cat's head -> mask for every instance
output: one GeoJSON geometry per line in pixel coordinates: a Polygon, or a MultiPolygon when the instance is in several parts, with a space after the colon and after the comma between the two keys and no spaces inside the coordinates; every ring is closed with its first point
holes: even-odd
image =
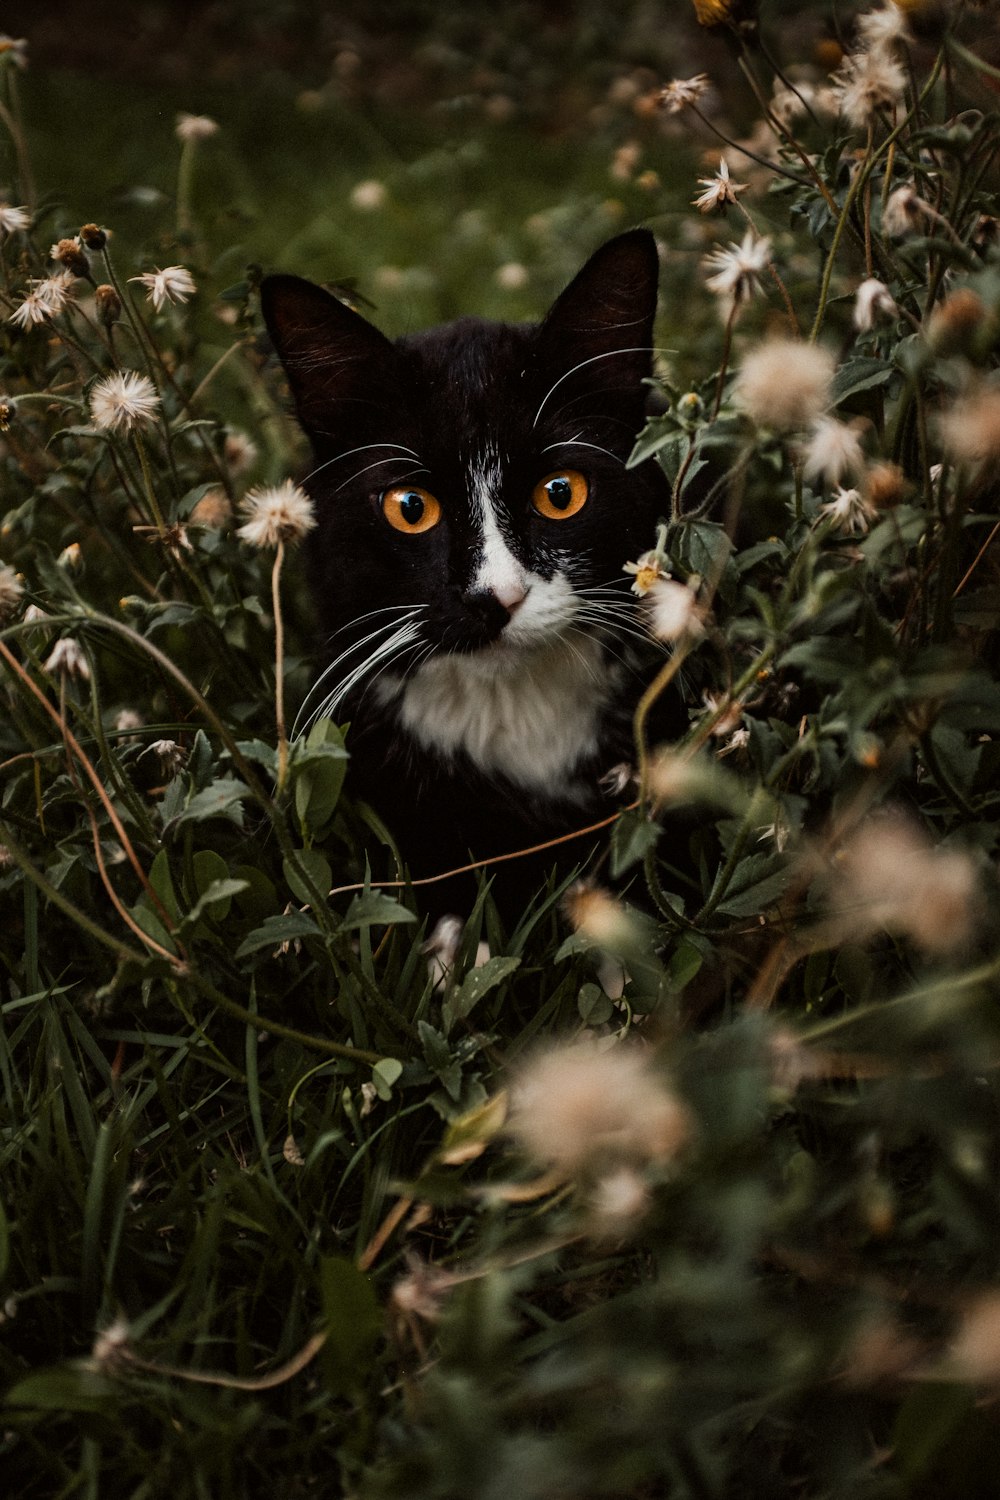
{"type": "Polygon", "coordinates": [[[379,646],[395,640],[386,657],[402,670],[437,652],[484,653],[498,665],[572,630],[599,629],[600,605],[624,587],[623,562],[648,546],[655,521],[664,508],[663,477],[653,466],[624,467],[643,419],[657,296],[658,260],[652,234],[635,229],[599,248],[537,326],[465,319],[393,341],[321,287],[293,276],[269,276],[262,285],[263,316],[288,377],[300,422],[311,440],[316,460],[304,483],[316,506],[318,525],[310,540],[309,565],[322,624],[331,635],[354,623],[379,646]]]}

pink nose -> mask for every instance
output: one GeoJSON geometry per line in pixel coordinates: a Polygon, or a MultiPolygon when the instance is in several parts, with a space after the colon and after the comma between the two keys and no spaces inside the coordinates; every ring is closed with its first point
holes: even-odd
{"type": "Polygon", "coordinates": [[[494,596],[511,615],[516,611],[527,597],[528,587],[513,583],[508,585],[493,589],[494,596]]]}

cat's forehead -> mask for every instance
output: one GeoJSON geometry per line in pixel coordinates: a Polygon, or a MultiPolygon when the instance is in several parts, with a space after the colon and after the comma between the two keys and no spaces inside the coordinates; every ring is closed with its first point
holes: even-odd
{"type": "Polygon", "coordinates": [[[533,384],[531,366],[536,329],[534,325],[513,325],[472,318],[465,318],[400,339],[396,344],[407,362],[411,397],[437,420],[452,427],[453,432],[498,429],[524,417],[530,406],[533,384]]]}

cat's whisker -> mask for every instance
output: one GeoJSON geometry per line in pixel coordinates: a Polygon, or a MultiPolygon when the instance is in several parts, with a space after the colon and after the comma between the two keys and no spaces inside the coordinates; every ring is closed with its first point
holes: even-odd
{"type": "Polygon", "coordinates": [[[356,667],[345,676],[323,702],[314,718],[333,714],[347,696],[376,668],[380,670],[394,658],[420,639],[418,627],[408,621],[373,651],[356,667]]]}
{"type": "MultiPolygon", "coordinates": [[[[412,625],[413,619],[424,606],[414,606],[407,609],[402,619],[396,619],[385,622],[359,640],[354,642],[327,664],[308,692],[299,710],[292,733],[293,737],[298,733],[298,726],[312,698],[320,692],[342,662],[363,649],[367,644],[391,629],[399,630],[400,626],[407,628],[412,625]]],[[[325,699],[324,704],[310,714],[304,732],[324,713],[325,699]]],[[[399,606],[392,606],[393,613],[398,610],[399,606]]],[[[372,615],[384,611],[371,611],[372,615]]],[[[364,661],[369,661],[373,652],[364,661]]],[[[356,625],[361,621],[350,622],[356,625]]]]}
{"type": "MultiPolygon", "coordinates": [[[[338,493],[367,473],[376,468],[388,463],[408,463],[412,461],[400,454],[399,456],[389,456],[378,460],[356,472],[337,487],[334,493],[338,493]]],[[[430,472],[426,467],[419,465],[415,468],[410,468],[405,475],[397,476],[397,484],[418,474],[430,472]]]]}
{"type": "Polygon", "coordinates": [[[576,438],[552,443],[542,450],[543,454],[559,447],[567,446],[592,449],[606,455],[624,467],[625,461],[608,449],[600,445],[588,442],[583,442],[576,438]]]}
{"type": "MultiPolygon", "coordinates": [[[[546,394],[536,412],[531,427],[536,427],[543,410],[557,388],[581,369],[603,359],[635,353],[667,352],[646,345],[623,348],[615,348],[604,351],[579,362],[554,382],[546,394]]],[[[643,320],[636,319],[636,325],[643,320]]]]}
{"type": "Polygon", "coordinates": [[[397,442],[381,442],[361,445],[336,455],[314,469],[301,481],[303,485],[327,468],[357,453],[369,451],[375,448],[392,448],[398,453],[406,455],[416,460],[420,456],[414,451],[397,442]]]}

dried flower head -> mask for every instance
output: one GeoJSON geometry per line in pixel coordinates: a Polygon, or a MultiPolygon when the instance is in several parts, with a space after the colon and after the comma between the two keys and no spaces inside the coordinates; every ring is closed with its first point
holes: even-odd
{"type": "Polygon", "coordinates": [[[921,198],[913,183],[908,183],[901,186],[893,191],[886,202],[882,223],[883,232],[893,238],[914,232],[926,226],[929,216],[930,206],[921,198]]]}
{"type": "Polygon", "coordinates": [[[568,1176],[592,1166],[607,1167],[614,1163],[666,1162],[672,1160],[692,1135],[689,1113],[656,1070],[649,1055],[629,1045],[603,1050],[589,1040],[553,1045],[527,1062],[512,1081],[508,1129],[523,1150],[539,1161],[549,1163],[568,1176]]]}
{"type": "Polygon", "coordinates": [[[150,378],[134,371],[119,371],[98,380],[90,391],[90,410],[93,423],[103,430],[128,432],[138,426],[155,422],[161,401],[150,378]]]}
{"type": "Polygon", "coordinates": [[[728,163],[724,158],[720,158],[719,170],[713,178],[698,179],[698,185],[706,190],[692,201],[701,213],[707,213],[730,204],[737,204],[738,195],[748,190],[748,185],[735,182],[731,179],[728,163]]]}
{"type": "Polygon", "coordinates": [[[825,349],[796,340],[772,339],[747,355],[737,378],[735,399],[756,425],[782,432],[805,428],[817,420],[829,403],[834,367],[833,356],[825,349]]]}
{"type": "Polygon", "coordinates": [[[968,353],[986,323],[992,322],[991,315],[979,294],[972,287],[959,287],[934,309],[926,328],[927,338],[932,348],[939,354],[968,353]]]}
{"type": "Polygon", "coordinates": [[[857,489],[838,488],[833,500],[819,507],[818,515],[821,519],[831,521],[834,530],[846,535],[867,532],[875,515],[875,510],[857,489]]]}
{"type": "Polygon", "coordinates": [[[88,681],[91,675],[88,661],[82,649],[76,641],[68,637],[62,637],[55,644],[43,667],[46,672],[66,677],[75,677],[82,681],[88,681]]]}
{"type": "Polygon", "coordinates": [[[621,1164],[599,1177],[588,1195],[587,1228],[593,1237],[603,1240],[616,1240],[632,1232],[647,1212],[650,1205],[650,1189],[642,1174],[632,1166],[621,1164]]]}
{"type": "Polygon", "coordinates": [[[951,1361],[963,1378],[994,1385],[1000,1380],[1000,1293],[987,1292],[973,1300],[965,1310],[950,1350],[951,1361]]]}
{"type": "Polygon", "coordinates": [[[214,119],[204,115],[196,115],[185,112],[181,112],[176,115],[175,134],[180,143],[195,142],[211,138],[219,131],[220,127],[214,119]]]}
{"type": "Polygon", "coordinates": [[[187,757],[187,752],[185,748],[172,739],[166,738],[151,742],[142,753],[143,756],[151,754],[157,757],[162,772],[171,776],[183,766],[187,757]]]}
{"type": "Polygon", "coordinates": [[[232,506],[225,492],[219,488],[214,488],[207,491],[192,509],[189,519],[191,525],[204,527],[210,530],[222,530],[232,519],[232,506]]]}
{"type": "Polygon", "coordinates": [[[855,295],[853,322],[856,329],[860,332],[869,332],[880,317],[892,318],[898,316],[899,309],[887,286],[877,278],[868,278],[860,284],[855,295]]]}
{"type": "Polygon", "coordinates": [[[0,619],[8,618],[14,614],[19,606],[24,591],[22,581],[14,569],[7,564],[0,564],[0,619]]]}
{"type": "Polygon", "coordinates": [[[223,457],[232,474],[238,476],[250,468],[258,457],[258,446],[248,434],[238,429],[231,429],[226,432],[223,449],[223,457]]]}
{"type": "Polygon", "coordinates": [[[103,1368],[113,1368],[127,1360],[131,1336],[129,1324],[123,1317],[119,1316],[106,1328],[98,1334],[93,1345],[91,1358],[94,1364],[103,1368]]]}
{"type": "Polygon", "coordinates": [[[705,258],[705,268],[712,273],[706,277],[706,286],[716,295],[740,304],[748,300],[760,288],[762,275],[770,263],[771,239],[765,236],[757,236],[753,229],[748,229],[741,243],[732,242],[727,249],[718,247],[705,258]]]}
{"type": "Polygon", "coordinates": [[[846,475],[859,475],[864,467],[864,458],[860,438],[860,429],[865,425],[862,420],[844,423],[831,416],[821,416],[814,423],[803,451],[803,472],[808,481],[818,480],[825,486],[838,484],[846,475]]]}
{"type": "Polygon", "coordinates": [[[646,595],[657,580],[669,575],[663,572],[663,555],[654,550],[645,553],[635,562],[627,562],[622,570],[635,576],[630,590],[640,597],[646,595]]]}
{"type": "Polygon", "coordinates": [[[883,112],[893,110],[903,97],[906,84],[906,73],[898,61],[885,49],[875,49],[854,54],[846,58],[844,65],[836,81],[840,96],[841,112],[850,124],[859,129],[865,129],[883,112]]]}
{"type": "Polygon", "coordinates": [[[105,283],[97,286],[94,294],[98,315],[106,327],[110,327],[120,319],[122,311],[122,304],[117,291],[113,285],[105,283]]]}
{"type": "Polygon", "coordinates": [[[12,62],[22,70],[26,69],[28,64],[27,51],[29,44],[27,38],[14,38],[4,33],[0,38],[0,57],[9,57],[12,62]]]}
{"type": "Polygon", "coordinates": [[[63,238],[53,244],[50,250],[50,258],[59,262],[76,277],[89,277],[90,273],[89,261],[78,236],[70,238],[63,238]]]}
{"type": "Polygon", "coordinates": [[[27,230],[31,225],[31,214],[27,207],[10,205],[5,201],[0,201],[0,234],[6,235],[27,230]]]}
{"type": "Polygon", "coordinates": [[[153,305],[155,312],[160,312],[166,303],[185,303],[197,290],[196,285],[189,271],[181,266],[171,266],[129,278],[139,282],[147,289],[147,300],[153,305]]]}
{"type": "Polygon", "coordinates": [[[53,316],[63,312],[67,304],[74,296],[77,279],[71,271],[65,270],[33,283],[32,291],[44,302],[53,316]]]}
{"type": "Polygon", "coordinates": [[[275,487],[262,487],[248,491],[241,504],[241,511],[248,518],[238,530],[238,535],[253,546],[260,548],[276,547],[280,542],[295,543],[301,540],[316,524],[312,502],[303,490],[287,479],[282,485],[275,487]]]}
{"type": "Polygon", "coordinates": [[[926,953],[940,956],[959,951],[970,939],[978,917],[980,892],[978,870],[973,858],[964,851],[934,847],[918,824],[900,812],[889,811],[858,828],[843,846],[836,861],[830,899],[836,918],[855,941],[882,930],[904,934],[926,953]]]}
{"type": "Polygon", "coordinates": [[[697,601],[697,588],[690,584],[682,584],[670,578],[659,578],[651,585],[646,597],[649,627],[653,637],[666,642],[673,642],[700,633],[703,628],[703,613],[697,601]]]}
{"type": "Polygon", "coordinates": [[[637,934],[634,921],[620,901],[605,889],[581,880],[572,885],[563,898],[563,909],[573,928],[597,946],[617,951],[632,945],[637,934]]]}
{"type": "Polygon", "coordinates": [[[967,393],[939,416],[938,427],[943,445],[954,460],[976,470],[997,465],[1000,460],[1000,387],[984,386],[967,393]]]}
{"type": "Polygon", "coordinates": [[[59,566],[64,568],[71,572],[81,571],[83,564],[82,548],[79,542],[75,541],[64,547],[58,555],[56,560],[59,566]]]}
{"type": "Polygon", "coordinates": [[[872,466],[864,476],[863,490],[866,501],[873,510],[878,511],[891,508],[901,503],[910,487],[901,468],[895,462],[883,461],[872,466]]]}
{"type": "Polygon", "coordinates": [[[48,321],[52,315],[52,310],[48,302],[41,296],[36,288],[28,292],[15,310],[9,317],[8,321],[26,329],[48,321]]]}
{"type": "Polygon", "coordinates": [[[707,74],[702,73],[685,80],[676,79],[664,86],[659,97],[660,106],[669,114],[676,114],[691,105],[697,104],[709,88],[709,79],[707,74]]]}
{"type": "Polygon", "coordinates": [[[886,0],[885,4],[858,17],[857,25],[859,34],[865,46],[874,51],[906,46],[912,39],[908,30],[904,11],[891,0],[886,0]]]}
{"type": "Polygon", "coordinates": [[[79,238],[87,249],[95,252],[99,252],[105,249],[109,236],[109,232],[95,223],[87,223],[80,228],[79,238]]]}

